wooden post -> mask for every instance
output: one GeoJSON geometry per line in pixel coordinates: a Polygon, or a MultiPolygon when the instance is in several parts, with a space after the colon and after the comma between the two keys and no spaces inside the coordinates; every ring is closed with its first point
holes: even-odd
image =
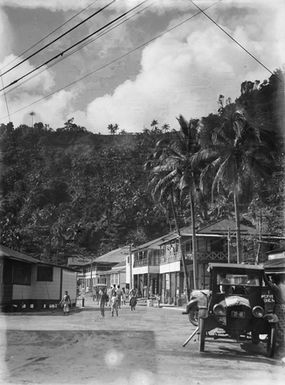
{"type": "Polygon", "coordinates": [[[230,251],[230,240],[231,242],[230,233],[230,229],[228,226],[228,234],[227,238],[228,244],[228,263],[230,263],[230,256],[231,258],[230,251]]]}

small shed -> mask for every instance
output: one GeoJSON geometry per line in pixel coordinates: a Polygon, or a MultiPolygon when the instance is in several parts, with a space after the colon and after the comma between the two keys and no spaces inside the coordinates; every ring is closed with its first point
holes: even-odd
{"type": "Polygon", "coordinates": [[[0,244],[0,307],[4,310],[56,308],[63,295],[64,291],[68,291],[73,305],[75,305],[76,301],[77,272],[73,269],[41,261],[27,255],[8,248],[0,244]]]}

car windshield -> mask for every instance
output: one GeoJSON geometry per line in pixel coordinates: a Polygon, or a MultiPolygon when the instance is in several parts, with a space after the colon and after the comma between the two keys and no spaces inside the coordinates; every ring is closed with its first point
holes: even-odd
{"type": "Polygon", "coordinates": [[[221,293],[224,293],[228,295],[234,295],[238,294],[240,295],[245,294],[243,295],[249,294],[255,292],[260,285],[260,272],[256,271],[239,270],[239,271],[230,270],[228,271],[218,271],[216,275],[215,290],[221,293]]]}
{"type": "Polygon", "coordinates": [[[254,286],[258,286],[259,284],[259,277],[258,275],[253,273],[245,274],[222,273],[221,273],[217,275],[217,284],[232,285],[239,285],[254,286]]]}

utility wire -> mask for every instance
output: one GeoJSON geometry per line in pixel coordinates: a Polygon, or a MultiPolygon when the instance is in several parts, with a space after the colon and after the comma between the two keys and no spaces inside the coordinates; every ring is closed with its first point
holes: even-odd
{"type": "Polygon", "coordinates": [[[203,10],[196,4],[191,0],[190,0],[193,5],[200,10],[201,14],[202,13],[212,22],[222,31],[232,40],[243,50],[249,55],[258,63],[271,74],[274,75],[274,72],[273,72],[267,67],[257,58],[251,53],[243,46],[232,36],[223,28],[214,20],[207,14],[206,15],[205,10],[203,10]]]}
{"type": "Polygon", "coordinates": [[[91,43],[92,43],[105,35],[126,22],[144,11],[149,8],[153,4],[149,4],[151,5],[148,5],[136,12],[132,15],[126,18],[115,25],[109,28],[108,29],[108,30],[101,33],[95,38],[91,39],[83,44],[78,48],[72,51],[65,56],[58,58],[57,61],[56,61],[40,71],[29,77],[28,78],[7,91],[6,90],[6,95],[7,95],[39,75],[48,69],[61,62],[82,49],[91,43]]]}
{"type": "Polygon", "coordinates": [[[90,16],[86,18],[79,23],[74,26],[56,38],[39,49],[15,65],[4,72],[3,71],[2,76],[8,73],[12,70],[16,68],[20,65],[28,60],[54,43],[60,39],[86,22],[90,19],[104,10],[116,1],[117,0],[112,0],[111,2],[106,5],[90,15],[90,16]]]}
{"type": "Polygon", "coordinates": [[[16,61],[20,57],[24,55],[32,49],[48,38],[50,36],[59,30],[67,24],[72,20],[84,12],[94,4],[94,3],[99,0],[96,0],[94,1],[83,9],[78,12],[71,17],[62,24],[50,32],[45,36],[28,48],[23,51],[23,52],[16,54],[18,57],[13,59],[13,60],[6,64],[1,70],[2,70],[16,61]]]}
{"type": "MultiPolygon", "coordinates": [[[[32,106],[45,99],[57,93],[58,92],[63,90],[92,75],[122,59],[128,56],[134,52],[146,46],[158,38],[161,37],[175,29],[179,27],[200,14],[201,14],[201,10],[181,22],[175,25],[161,33],[144,43],[138,46],[124,54],[103,65],[68,84],[56,90],[51,93],[40,98],[29,104],[17,110],[12,112],[11,115],[13,115],[32,106]]],[[[206,11],[215,5],[219,2],[214,3],[205,9],[206,11]]],[[[5,117],[0,118],[1,119],[7,118],[5,117]]]]}
{"type": "MultiPolygon", "coordinates": [[[[8,117],[10,122],[10,114],[9,110],[8,103],[5,91],[4,90],[3,94],[6,106],[8,117]]],[[[1,72],[1,69],[0,71],[0,75],[1,79],[2,87],[4,87],[4,84],[1,72]]]]}
{"type": "Polygon", "coordinates": [[[110,25],[114,24],[117,20],[119,20],[149,0],[144,0],[144,1],[124,13],[111,21],[92,33],[88,35],[84,38],[74,44],[53,57],[37,67],[25,74],[20,77],[4,87],[0,91],[2,91],[13,85],[24,78],[46,65],[50,63],[52,61],[62,56],[67,52],[74,48],[76,46],[82,43],[88,39],[92,36],[105,29],[110,25]]]}

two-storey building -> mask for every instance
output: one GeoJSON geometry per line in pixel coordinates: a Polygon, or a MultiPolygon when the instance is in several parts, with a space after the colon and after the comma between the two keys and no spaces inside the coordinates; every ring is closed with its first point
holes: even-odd
{"type": "MultiPolygon", "coordinates": [[[[180,251],[178,236],[176,232],[172,232],[166,235],[132,249],[131,256],[127,260],[126,268],[127,276],[131,276],[130,282],[132,287],[135,287],[140,295],[144,297],[159,295],[163,302],[177,304],[186,299],[186,284],[182,258],[182,252],[185,258],[187,275],[191,288],[194,288],[193,277],[193,260],[192,231],[191,227],[186,227],[181,229],[181,240],[182,248],[180,251]]],[[[197,287],[202,288],[207,288],[209,279],[207,268],[209,262],[236,262],[235,241],[235,221],[225,219],[201,228],[197,232],[197,287]]],[[[241,225],[241,232],[242,236],[253,236],[256,232],[254,228],[250,226],[241,225]]]]}

